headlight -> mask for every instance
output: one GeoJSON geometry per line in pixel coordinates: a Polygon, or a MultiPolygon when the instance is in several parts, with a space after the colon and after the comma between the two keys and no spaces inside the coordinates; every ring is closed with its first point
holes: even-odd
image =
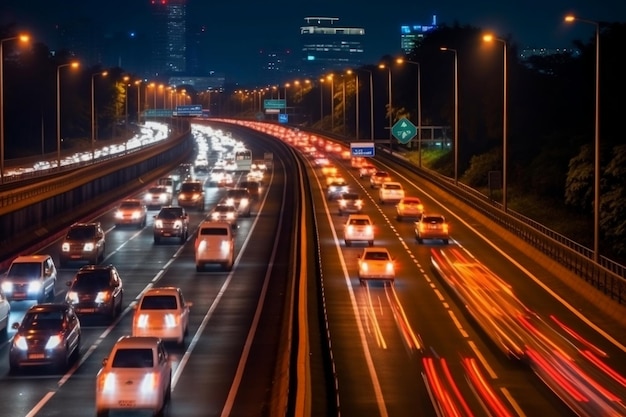
{"type": "Polygon", "coordinates": [[[392,274],[394,273],[394,266],[393,262],[387,262],[386,267],[386,272],[392,274]]]}
{"type": "Polygon", "coordinates": [[[217,212],[213,212],[212,214],[211,212],[211,217],[214,221],[215,220],[219,219],[219,215],[221,215],[217,212]]]}
{"type": "Polygon", "coordinates": [[[230,248],[231,246],[230,242],[226,241],[222,241],[220,245],[221,249],[221,251],[226,253],[230,252],[230,248]]]}
{"type": "Polygon", "coordinates": [[[20,335],[16,335],[13,340],[13,344],[17,349],[22,350],[27,350],[28,347],[26,342],[26,338],[20,335]]]}
{"type": "Polygon", "coordinates": [[[3,283],[2,281],[1,288],[4,293],[12,292],[13,288],[13,283],[9,281],[4,281],[3,283]]]}
{"type": "Polygon", "coordinates": [[[164,202],[167,200],[167,195],[165,194],[160,194],[159,199],[159,201],[164,202]]]}
{"type": "Polygon", "coordinates": [[[249,204],[249,200],[246,198],[244,198],[240,200],[240,206],[244,206],[244,207],[248,205],[249,204]]]}
{"type": "Polygon", "coordinates": [[[164,317],[164,324],[166,328],[173,328],[177,327],[178,321],[179,321],[177,316],[173,314],[166,314],[164,317]]]}
{"type": "Polygon", "coordinates": [[[57,347],[58,347],[62,340],[62,337],[59,335],[54,335],[52,336],[51,336],[46,344],[45,348],[48,349],[54,349],[57,347]]]}
{"type": "Polygon", "coordinates": [[[115,214],[115,218],[119,219],[123,218],[123,212],[118,210],[115,214]]]}
{"type": "Polygon", "coordinates": [[[153,394],[158,387],[157,384],[157,377],[154,372],[150,372],[144,376],[141,382],[140,389],[141,394],[153,394]]]}
{"type": "Polygon", "coordinates": [[[70,246],[69,243],[65,242],[62,245],[62,250],[63,252],[67,252],[70,250],[70,246]]]}
{"type": "Polygon", "coordinates": [[[362,262],[360,268],[363,272],[367,272],[368,268],[368,266],[367,262],[362,262]]]}
{"type": "Polygon", "coordinates": [[[163,228],[163,221],[160,219],[156,219],[155,223],[154,224],[156,228],[163,228]]]}
{"type": "Polygon", "coordinates": [[[90,242],[89,243],[85,243],[83,248],[85,252],[86,251],[93,251],[95,247],[94,243],[90,242]]]}
{"type": "Polygon", "coordinates": [[[369,226],[366,226],[365,230],[367,234],[372,234],[373,232],[373,227],[371,225],[367,225],[369,226]]]}
{"type": "Polygon", "coordinates": [[[73,304],[78,303],[78,295],[76,291],[69,291],[67,294],[66,298],[66,302],[70,304],[73,304]]]}
{"type": "Polygon", "coordinates": [[[228,198],[226,201],[227,204],[230,205],[234,205],[234,199],[232,198],[228,198]]]}
{"type": "Polygon", "coordinates": [[[140,314],[136,320],[136,324],[135,322],[136,327],[141,328],[146,328],[148,326],[149,316],[150,315],[144,314],[140,314]]]}
{"type": "Polygon", "coordinates": [[[28,288],[28,292],[34,293],[35,292],[39,292],[41,288],[42,285],[40,281],[36,280],[37,281],[31,281],[29,284],[28,288]]]}
{"type": "Polygon", "coordinates": [[[110,292],[106,291],[100,291],[99,293],[98,291],[95,301],[97,303],[106,303],[110,298],[110,292]]]}
{"type": "Polygon", "coordinates": [[[153,197],[151,193],[146,193],[145,197],[143,198],[147,201],[151,201],[153,197]]]}
{"type": "Polygon", "coordinates": [[[139,219],[141,216],[141,212],[139,211],[134,211],[132,214],[132,219],[139,219]]]}
{"type": "Polygon", "coordinates": [[[345,207],[347,205],[347,201],[345,200],[340,200],[339,202],[340,206],[345,207]]]}
{"type": "Polygon", "coordinates": [[[182,221],[180,220],[176,220],[174,223],[174,228],[176,228],[177,229],[182,227],[182,221]]]}

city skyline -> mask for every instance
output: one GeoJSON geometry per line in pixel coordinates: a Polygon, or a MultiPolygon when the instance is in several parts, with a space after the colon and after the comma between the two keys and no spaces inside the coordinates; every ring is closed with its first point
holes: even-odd
{"type": "MultiPolygon", "coordinates": [[[[593,37],[593,28],[588,25],[569,26],[563,23],[563,17],[570,12],[590,20],[613,22],[626,22],[626,3],[615,0],[602,0],[590,4],[586,0],[541,2],[537,1],[525,2],[523,7],[484,1],[470,3],[453,0],[420,4],[400,2],[392,7],[357,8],[347,0],[322,0],[312,4],[296,5],[280,0],[269,5],[250,2],[208,4],[199,0],[187,0],[188,33],[193,33],[202,27],[207,41],[202,52],[202,59],[209,70],[225,73],[229,78],[242,82],[254,82],[257,73],[250,68],[250,59],[257,59],[260,51],[270,49],[290,50],[294,55],[299,53],[299,30],[307,16],[339,17],[338,25],[349,27],[364,27],[366,34],[364,59],[375,64],[381,56],[401,53],[400,25],[431,24],[435,14],[438,24],[471,26],[493,31],[502,37],[508,37],[520,47],[571,48],[573,40],[587,41],[593,37]]],[[[149,34],[150,0],[94,2],[77,1],[5,0],[0,8],[0,26],[16,23],[18,29],[29,30],[34,38],[48,45],[51,49],[55,48],[55,28],[71,20],[87,17],[101,24],[103,31],[129,33],[133,32],[149,34]]]]}

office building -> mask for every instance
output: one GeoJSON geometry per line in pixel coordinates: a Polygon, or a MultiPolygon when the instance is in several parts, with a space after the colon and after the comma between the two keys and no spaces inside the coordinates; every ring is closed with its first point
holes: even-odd
{"type": "Polygon", "coordinates": [[[152,76],[160,76],[178,73],[182,73],[186,71],[186,0],[152,0],[152,13],[154,20],[153,30],[151,31],[152,43],[152,76]]]}
{"type": "Polygon", "coordinates": [[[413,50],[415,46],[419,45],[421,41],[424,37],[427,32],[436,28],[437,26],[437,22],[436,15],[433,15],[432,23],[429,25],[402,25],[400,28],[401,35],[400,40],[402,49],[405,54],[409,54],[413,50]]]}
{"type": "Polygon", "coordinates": [[[332,17],[305,17],[306,24],[300,28],[300,37],[302,48],[302,76],[313,77],[326,72],[336,70],[344,70],[349,67],[357,67],[363,64],[365,32],[365,28],[342,26],[338,24],[338,18],[332,17]]]}

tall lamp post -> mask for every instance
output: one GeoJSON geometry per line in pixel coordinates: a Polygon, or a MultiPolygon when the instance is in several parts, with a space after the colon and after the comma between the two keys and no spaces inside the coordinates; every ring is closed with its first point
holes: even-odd
{"type": "Polygon", "coordinates": [[[325,79],[323,77],[319,79],[320,83],[319,85],[320,91],[320,128],[323,129],[323,120],[324,116],[323,109],[323,88],[325,79]]]}
{"type": "Polygon", "coordinates": [[[600,208],[600,149],[599,126],[599,89],[600,67],[600,22],[581,18],[571,15],[565,17],[565,22],[572,23],[578,21],[584,23],[595,25],[595,41],[596,45],[595,58],[595,97],[594,140],[594,201],[593,205],[594,213],[593,226],[594,230],[593,257],[594,262],[598,263],[599,257],[599,238],[600,208]]]}
{"type": "Polygon", "coordinates": [[[139,125],[141,122],[140,118],[141,110],[141,106],[140,93],[142,80],[137,80],[133,83],[136,85],[137,89],[137,124],[139,125]]]}
{"type": "Polygon", "coordinates": [[[99,75],[105,76],[108,75],[108,71],[103,71],[92,74],[91,79],[91,143],[92,163],[95,159],[95,152],[96,130],[95,102],[95,77],[99,75]]]}
{"type": "Polygon", "coordinates": [[[503,43],[503,150],[502,155],[503,161],[502,184],[502,203],[503,211],[507,212],[507,83],[507,44],[505,40],[494,36],[490,34],[487,34],[482,37],[485,42],[490,42],[497,41],[503,43]]]}
{"type": "Polygon", "coordinates": [[[350,74],[354,73],[355,77],[355,138],[358,142],[360,136],[359,127],[359,79],[358,74],[356,71],[348,70],[347,73],[350,74]]]}
{"type": "Polygon", "coordinates": [[[9,41],[18,39],[22,42],[29,42],[29,35],[20,35],[18,36],[10,37],[8,38],[0,39],[0,183],[4,182],[4,112],[4,104],[3,81],[3,46],[2,48],[3,43],[9,41]]]}
{"type": "Polygon", "coordinates": [[[378,68],[384,69],[385,67],[388,71],[388,107],[389,129],[389,146],[390,152],[392,149],[392,86],[391,67],[390,65],[380,64],[378,68]]]}
{"type": "Polygon", "coordinates": [[[412,64],[417,66],[417,121],[418,143],[418,165],[421,169],[422,163],[422,153],[421,149],[422,141],[422,116],[421,95],[421,66],[419,62],[399,58],[396,62],[402,64],[400,63],[405,63],[412,64]]]}
{"type": "Polygon", "coordinates": [[[79,66],[78,62],[73,62],[69,63],[63,64],[57,66],[56,75],[56,120],[57,150],[57,170],[61,170],[61,140],[60,117],[60,69],[64,67],[69,67],[76,68],[79,66]]]}
{"type": "Polygon", "coordinates": [[[458,137],[459,133],[458,110],[458,54],[456,49],[444,47],[441,47],[440,50],[443,51],[454,52],[454,181],[455,185],[458,185],[458,137]]]}
{"type": "Polygon", "coordinates": [[[128,129],[128,88],[129,84],[128,84],[130,77],[128,76],[124,76],[123,78],[125,90],[125,128],[128,129]]]}
{"type": "Polygon", "coordinates": [[[373,88],[373,72],[370,70],[364,69],[360,69],[369,73],[369,84],[370,106],[370,138],[373,142],[374,140],[374,111],[373,88]]]}
{"type": "Polygon", "coordinates": [[[334,79],[333,74],[331,74],[327,76],[327,78],[331,84],[331,132],[334,132],[334,79]]]}

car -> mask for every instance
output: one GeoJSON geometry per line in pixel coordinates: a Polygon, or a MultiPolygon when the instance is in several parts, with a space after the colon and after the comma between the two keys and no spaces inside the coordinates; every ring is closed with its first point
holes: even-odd
{"type": "Polygon", "coordinates": [[[157,209],[163,206],[171,205],[172,201],[172,193],[168,192],[167,187],[162,185],[149,188],[144,196],[144,201],[148,209],[157,209]]]}
{"type": "Polygon", "coordinates": [[[342,182],[346,182],[345,178],[339,175],[329,175],[331,176],[326,176],[325,182],[326,186],[327,187],[334,182],[338,182],[336,181],[342,182]]]}
{"type": "Polygon", "coordinates": [[[362,178],[369,178],[374,174],[376,173],[377,169],[374,165],[370,164],[363,164],[359,169],[359,177],[362,178]]]}
{"type": "Polygon", "coordinates": [[[40,304],[47,300],[53,300],[55,296],[55,288],[57,277],[57,270],[51,255],[45,254],[36,254],[34,255],[22,255],[15,258],[12,262],[6,274],[2,277],[1,288],[2,292],[8,301],[35,300],[40,304]]]}
{"type": "Polygon", "coordinates": [[[218,203],[211,211],[209,214],[209,219],[214,222],[219,221],[223,221],[229,223],[232,227],[236,227],[237,223],[238,216],[238,212],[235,206],[231,204],[222,203],[218,203]]]}
{"type": "Polygon", "coordinates": [[[251,169],[246,175],[246,180],[250,181],[254,181],[259,183],[262,184],[265,176],[264,171],[259,169],[251,169]]]}
{"type": "Polygon", "coordinates": [[[363,157],[352,157],[351,160],[351,167],[354,168],[359,169],[362,165],[367,163],[366,159],[363,157]]]}
{"type": "Polygon", "coordinates": [[[405,195],[404,190],[401,184],[402,183],[389,181],[382,183],[379,189],[379,201],[382,205],[388,202],[398,202],[403,199],[405,195]]]}
{"type": "Polygon", "coordinates": [[[340,216],[344,213],[361,213],[363,208],[363,200],[358,193],[350,192],[345,192],[337,199],[338,205],[338,212],[340,216]]]}
{"type": "Polygon", "coordinates": [[[126,199],[121,202],[115,213],[115,222],[116,226],[134,225],[140,228],[145,227],[147,222],[147,207],[144,202],[138,199],[126,199]]]}
{"type": "Polygon", "coordinates": [[[411,218],[418,219],[422,215],[424,211],[424,207],[420,199],[416,197],[406,196],[396,204],[396,211],[397,213],[396,218],[399,222],[406,218],[411,218]]]}
{"type": "Polygon", "coordinates": [[[339,173],[337,167],[331,164],[327,164],[323,166],[322,165],[321,172],[322,170],[322,175],[329,177],[335,176],[339,173]]]}
{"type": "Polygon", "coordinates": [[[414,224],[415,237],[418,243],[423,243],[424,239],[431,239],[440,240],[445,244],[449,244],[449,226],[444,216],[440,214],[423,214],[414,224]]]}
{"type": "Polygon", "coordinates": [[[394,260],[387,249],[382,247],[367,247],[369,248],[364,248],[358,259],[358,274],[359,280],[362,284],[366,280],[374,279],[379,280],[387,280],[393,282],[395,279],[395,269],[394,260]]]}
{"type": "Polygon", "coordinates": [[[344,226],[344,241],[347,246],[351,246],[353,241],[366,241],[370,247],[374,245],[374,236],[375,234],[373,222],[369,216],[364,214],[350,214],[344,226]]]}
{"type": "Polygon", "coordinates": [[[81,335],[81,328],[79,319],[71,305],[64,303],[44,303],[32,306],[27,310],[22,319],[21,323],[15,322],[12,327],[16,332],[10,344],[9,359],[10,370],[13,374],[24,367],[39,366],[51,366],[61,370],[66,370],[74,359],[80,355],[81,335]]]}
{"type": "Polygon", "coordinates": [[[370,176],[370,185],[371,189],[378,188],[385,182],[387,182],[391,181],[391,177],[389,173],[385,171],[376,171],[375,173],[370,176]]]}
{"type": "Polygon", "coordinates": [[[186,301],[180,288],[168,286],[169,287],[153,287],[145,291],[135,306],[134,314],[132,324],[132,336],[150,336],[157,337],[165,341],[173,341],[182,346],[188,333],[189,315],[191,303],[186,301]]]}
{"type": "Polygon", "coordinates": [[[220,178],[217,183],[217,186],[221,188],[228,187],[234,184],[234,180],[232,174],[230,173],[224,173],[220,178]]]}
{"type": "Polygon", "coordinates": [[[70,227],[62,241],[60,255],[60,266],[65,267],[69,262],[84,261],[90,264],[96,264],[104,260],[106,249],[106,235],[102,227],[100,222],[91,222],[87,223],[74,223],[70,227]]]}
{"type": "Polygon", "coordinates": [[[250,217],[251,213],[251,201],[250,194],[246,188],[236,187],[238,188],[231,188],[227,190],[223,200],[227,204],[234,205],[237,209],[240,216],[245,217],[250,217]]]}
{"type": "Polygon", "coordinates": [[[117,317],[121,314],[123,307],[123,282],[116,267],[112,265],[88,265],[80,268],[72,280],[65,283],[69,287],[65,298],[65,302],[73,306],[75,311],[79,315],[103,315],[113,319],[117,317]]]}
{"type": "Polygon", "coordinates": [[[166,408],[171,398],[171,387],[172,369],[167,351],[162,340],[156,337],[144,337],[122,336],[116,341],[109,354],[102,362],[102,368],[97,372],[95,393],[96,413],[98,417],[109,417],[109,410],[150,410],[155,416],[163,416],[166,408]]]}
{"type": "Polygon", "coordinates": [[[347,182],[343,179],[339,179],[332,182],[328,185],[327,190],[327,200],[333,200],[339,197],[343,194],[349,191],[349,186],[347,182]]]}
{"type": "Polygon", "coordinates": [[[189,217],[185,209],[179,206],[168,206],[166,207],[162,207],[158,214],[154,216],[154,223],[153,227],[154,243],[159,244],[163,238],[177,238],[181,244],[185,242],[188,237],[189,221],[189,217]]]}
{"type": "Polygon", "coordinates": [[[252,200],[258,200],[261,190],[261,184],[259,181],[255,181],[245,180],[246,181],[242,181],[238,184],[238,188],[243,188],[247,189],[249,193],[252,200]]]}
{"type": "Polygon", "coordinates": [[[173,178],[169,177],[162,177],[157,180],[157,186],[165,186],[168,193],[172,195],[174,193],[175,189],[175,182],[173,178]]]}
{"type": "Polygon", "coordinates": [[[212,221],[203,221],[199,226],[194,245],[195,249],[195,258],[196,270],[199,272],[203,270],[207,264],[220,264],[224,270],[228,271],[232,270],[234,262],[235,251],[234,246],[234,238],[230,222],[212,221]]]}
{"type": "Polygon", "coordinates": [[[203,184],[199,181],[189,181],[181,183],[180,191],[177,197],[177,202],[179,206],[187,208],[194,208],[200,211],[204,211],[205,207],[205,198],[203,184]]]}

